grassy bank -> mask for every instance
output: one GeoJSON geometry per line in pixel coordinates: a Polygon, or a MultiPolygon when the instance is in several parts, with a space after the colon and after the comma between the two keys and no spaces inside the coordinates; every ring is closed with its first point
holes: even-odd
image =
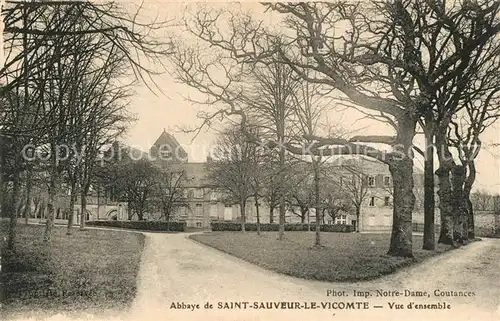
{"type": "MultiPolygon", "coordinates": [[[[71,311],[75,313],[86,311],[91,313],[109,309],[118,310],[128,307],[134,298],[136,291],[136,279],[139,267],[141,254],[144,244],[144,236],[137,233],[88,229],[84,231],[75,230],[72,236],[66,235],[66,229],[62,227],[54,227],[51,243],[47,245],[42,242],[44,226],[19,224],[14,254],[5,250],[5,243],[2,239],[2,270],[0,274],[0,298],[4,311],[7,315],[31,311],[48,312],[71,311]]],[[[0,221],[1,234],[6,235],[7,221],[0,221]]]]}
{"type": "Polygon", "coordinates": [[[312,247],[315,237],[314,232],[291,232],[285,234],[285,240],[277,241],[277,233],[273,232],[262,233],[260,237],[254,232],[214,232],[205,234],[191,235],[192,239],[262,267],[284,274],[302,278],[326,281],[355,281],[373,279],[393,272],[400,268],[441,253],[452,247],[439,245],[436,251],[422,251],[422,236],[413,236],[414,258],[399,258],[386,255],[390,240],[390,234],[331,233],[321,233],[323,247],[312,247]]]}

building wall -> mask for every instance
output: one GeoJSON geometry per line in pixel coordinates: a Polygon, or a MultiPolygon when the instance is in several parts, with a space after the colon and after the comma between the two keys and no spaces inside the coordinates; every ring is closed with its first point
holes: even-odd
{"type": "MultiPolygon", "coordinates": [[[[171,220],[186,221],[188,227],[209,228],[211,220],[222,220],[241,221],[239,205],[227,206],[221,201],[222,197],[208,188],[209,184],[206,180],[206,163],[191,163],[184,159],[173,159],[169,161],[156,157],[152,157],[154,164],[161,168],[180,169],[184,170],[186,174],[186,179],[183,185],[189,206],[177,208],[172,215],[171,220]]],[[[359,225],[361,231],[389,231],[392,226],[392,201],[390,175],[387,165],[380,162],[365,158],[357,158],[352,164],[361,168],[363,174],[368,175],[372,186],[368,187],[368,191],[361,208],[360,223],[353,213],[340,213],[340,217],[334,220],[328,217],[324,218],[327,224],[342,223],[359,225]]],[[[180,146],[173,136],[164,131],[150,149],[151,156],[157,156],[158,148],[167,146],[169,150],[174,150],[180,146]]],[[[249,199],[246,206],[246,221],[252,223],[257,221],[254,200],[249,199]]],[[[260,221],[265,224],[270,222],[269,207],[261,200],[260,211],[260,221]]],[[[287,211],[285,219],[286,223],[296,223],[301,222],[301,217],[287,211]]],[[[346,173],[344,168],[338,164],[331,163],[332,174],[336,172],[342,176],[346,173]]],[[[415,184],[417,188],[422,185],[422,173],[415,169],[415,184]]],[[[309,223],[315,223],[315,211],[311,208],[309,216],[309,223]]],[[[160,213],[150,213],[147,219],[157,219],[161,217],[160,213]]],[[[274,210],[274,223],[279,221],[279,209],[274,210]]],[[[423,220],[423,216],[416,210],[414,221],[423,220]]],[[[97,211],[94,205],[88,207],[94,218],[97,211]]],[[[108,217],[101,212],[108,211],[107,207],[105,210],[100,209],[99,218],[108,217]]],[[[416,209],[421,207],[418,196],[416,209]]],[[[127,216],[120,215],[118,219],[127,219],[127,216]]],[[[346,158],[341,161],[353,162],[346,158]]]]}

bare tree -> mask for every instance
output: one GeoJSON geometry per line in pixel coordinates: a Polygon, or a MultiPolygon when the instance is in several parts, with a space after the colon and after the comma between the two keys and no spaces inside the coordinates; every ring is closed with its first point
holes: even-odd
{"type": "Polygon", "coordinates": [[[470,194],[470,200],[474,209],[480,211],[486,211],[490,210],[494,208],[494,195],[492,195],[486,191],[484,190],[479,190],[481,191],[477,191],[470,194]]]}
{"type": "MultiPolygon", "coordinates": [[[[417,123],[433,106],[436,96],[448,85],[448,81],[463,71],[469,64],[470,53],[500,30],[500,24],[493,22],[498,5],[491,1],[478,9],[465,5],[461,8],[450,8],[441,3],[398,1],[391,3],[373,1],[369,3],[332,3],[264,4],[267,8],[282,15],[281,25],[287,28],[287,32],[276,37],[260,23],[254,21],[248,16],[229,15],[231,30],[222,32],[218,26],[224,15],[219,12],[199,11],[189,28],[198,38],[217,48],[226,51],[229,56],[238,61],[251,64],[268,61],[278,54],[280,61],[290,66],[301,77],[309,82],[323,84],[340,91],[349,104],[360,106],[373,117],[389,124],[394,128],[395,137],[357,137],[350,140],[328,139],[317,139],[316,147],[327,145],[341,146],[330,150],[329,154],[361,154],[378,159],[389,165],[394,187],[393,227],[389,255],[412,256],[411,219],[414,202],[413,187],[413,156],[411,151],[417,123]],[[444,39],[464,39],[467,45],[454,47],[444,53],[437,50],[436,42],[444,39]],[[477,31],[466,35],[457,33],[460,28],[452,27],[459,20],[464,20],[471,25],[480,26],[477,31]],[[362,142],[391,144],[393,151],[388,153],[360,144],[362,142]],[[311,77],[307,70],[318,72],[320,76],[311,77]],[[431,21],[436,24],[436,28],[427,28],[431,21]],[[338,29],[339,24],[345,26],[344,33],[338,29]],[[470,15],[471,10],[476,10],[476,14],[470,15]]],[[[318,149],[309,149],[312,154],[318,149]]],[[[238,110],[232,105],[233,112],[238,110]]]]}
{"type": "MultiPolygon", "coordinates": [[[[106,39],[106,45],[86,49],[94,50],[97,56],[106,57],[106,50],[117,51],[124,57],[135,76],[145,82],[145,75],[150,76],[158,72],[145,66],[144,58],[154,62],[160,62],[160,58],[167,54],[166,44],[155,40],[151,35],[151,31],[162,29],[168,22],[155,22],[142,23],[137,20],[138,14],[130,16],[123,7],[113,2],[95,3],[91,1],[40,1],[36,2],[8,1],[4,9],[7,57],[5,65],[0,69],[0,75],[5,81],[5,85],[0,88],[0,97],[12,97],[13,93],[22,93],[23,103],[16,108],[0,110],[1,115],[11,114],[10,119],[16,119],[16,126],[7,125],[3,116],[1,121],[2,135],[16,141],[14,155],[19,158],[21,154],[19,148],[36,139],[36,145],[49,144],[53,165],[51,171],[52,181],[49,185],[48,220],[45,239],[50,240],[50,230],[53,224],[54,198],[63,167],[55,155],[59,150],[60,144],[66,143],[71,135],[68,130],[69,120],[74,116],[69,97],[76,87],[74,82],[68,81],[68,72],[73,66],[67,62],[74,54],[79,42],[83,38],[90,39],[92,35],[106,39]]],[[[13,177],[14,186],[12,204],[19,204],[19,175],[23,168],[19,167],[13,177]]],[[[17,213],[12,210],[9,244],[13,244],[17,213]]],[[[18,159],[15,164],[24,164],[18,159]]]]}
{"type": "Polygon", "coordinates": [[[329,181],[322,184],[322,207],[322,216],[323,224],[326,224],[325,220],[326,214],[330,217],[333,222],[338,218],[341,212],[347,213],[350,209],[350,201],[343,189],[333,182],[329,181]]]}
{"type": "Polygon", "coordinates": [[[249,198],[256,195],[256,191],[257,187],[255,179],[259,179],[254,176],[257,170],[258,158],[257,146],[246,141],[245,136],[241,131],[239,127],[233,127],[225,130],[219,137],[213,160],[209,165],[209,169],[208,179],[212,185],[218,187],[216,188],[226,194],[226,202],[234,203],[240,205],[240,214],[242,230],[245,233],[246,215],[246,203],[249,198]]]}
{"type": "Polygon", "coordinates": [[[479,42],[467,56],[467,60],[462,63],[450,77],[444,89],[436,99],[436,123],[435,136],[439,167],[436,173],[439,177],[439,202],[441,211],[441,229],[439,242],[454,245],[465,242],[473,233],[473,218],[470,204],[467,200],[476,176],[474,160],[481,147],[480,134],[498,118],[498,97],[499,85],[498,81],[499,53],[498,31],[500,30],[498,17],[499,3],[486,2],[478,6],[466,3],[457,9],[456,15],[451,22],[458,24],[458,17],[466,16],[467,33],[461,35],[461,40],[452,37],[442,45],[445,49],[451,46],[457,47],[459,41],[479,42]],[[452,149],[457,149],[459,157],[458,162],[453,156],[452,149]]]}
{"type": "MultiPolygon", "coordinates": [[[[360,232],[361,216],[362,207],[368,195],[369,187],[367,180],[368,175],[365,170],[366,166],[363,164],[366,160],[362,159],[343,159],[341,164],[335,164],[330,167],[325,167],[324,174],[329,180],[331,184],[335,184],[337,188],[343,190],[342,195],[354,208],[357,222],[356,231],[360,232]]],[[[345,208],[349,208],[348,204],[342,204],[345,208]]]]}
{"type": "Polygon", "coordinates": [[[186,180],[186,172],[183,170],[177,170],[170,168],[160,174],[157,186],[157,190],[155,194],[161,213],[160,219],[164,218],[168,225],[170,222],[172,215],[178,207],[187,207],[188,203],[184,193],[184,184],[186,180]]]}
{"type": "MultiPolygon", "coordinates": [[[[297,120],[300,130],[296,135],[299,142],[302,142],[304,136],[307,138],[307,143],[314,146],[314,137],[318,135],[321,128],[324,124],[320,123],[320,120],[325,118],[328,107],[328,101],[323,98],[329,92],[320,85],[308,83],[302,80],[298,86],[297,90],[294,95],[295,99],[295,103],[294,107],[297,120]]],[[[320,228],[322,208],[320,191],[321,179],[321,166],[327,160],[320,154],[310,156],[313,175],[314,206],[316,217],[315,242],[315,246],[321,246],[320,228]]],[[[333,129],[329,128],[330,132],[333,129]]],[[[340,137],[339,133],[336,134],[340,137]]]]}
{"type": "Polygon", "coordinates": [[[460,164],[456,165],[452,170],[453,180],[452,188],[455,195],[455,207],[454,234],[460,234],[464,239],[474,238],[474,209],[470,198],[472,188],[476,178],[476,171],[475,160],[482,147],[481,134],[500,117],[500,79],[499,75],[500,63],[500,42],[498,38],[487,44],[483,50],[483,57],[477,62],[477,70],[473,71],[474,75],[470,80],[467,87],[459,101],[462,107],[450,121],[450,126],[448,132],[448,143],[457,150],[460,164]]]}

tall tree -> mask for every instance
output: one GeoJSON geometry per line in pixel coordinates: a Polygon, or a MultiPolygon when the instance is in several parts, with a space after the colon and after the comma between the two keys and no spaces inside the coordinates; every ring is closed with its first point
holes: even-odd
{"type": "MultiPolygon", "coordinates": [[[[136,20],[139,14],[130,17],[121,6],[113,2],[71,1],[42,1],[32,2],[8,1],[3,11],[5,20],[5,33],[6,61],[0,69],[0,76],[5,83],[0,89],[0,97],[10,97],[14,94],[22,93],[22,102],[16,108],[6,109],[0,105],[0,114],[4,115],[9,114],[8,118],[16,120],[16,126],[5,123],[5,118],[1,120],[2,135],[17,143],[13,145],[15,157],[21,157],[19,148],[27,143],[34,143],[38,146],[48,146],[52,156],[52,181],[49,185],[48,220],[45,237],[48,242],[53,222],[54,197],[63,168],[60,158],[67,158],[68,154],[62,154],[61,145],[68,144],[70,135],[68,123],[76,114],[69,97],[75,87],[75,82],[68,81],[69,77],[79,74],[69,62],[82,38],[105,38],[108,45],[80,51],[83,56],[91,50],[99,57],[107,56],[106,49],[115,48],[125,58],[136,77],[145,80],[144,75],[158,72],[143,65],[144,59],[157,62],[167,53],[165,43],[154,40],[150,35],[149,31],[163,27],[167,22],[142,23],[136,20]],[[76,72],[71,76],[70,70],[76,72]]],[[[19,178],[23,167],[18,167],[12,178],[15,186],[11,200],[11,205],[19,203],[19,178]]],[[[9,244],[13,246],[17,213],[12,211],[9,244]]],[[[22,161],[18,159],[15,164],[23,165],[22,161]]]]}
{"type": "MultiPolygon", "coordinates": [[[[500,25],[493,20],[498,6],[495,2],[487,2],[470,16],[471,7],[468,3],[459,8],[446,7],[443,2],[409,1],[397,1],[393,3],[374,1],[349,3],[339,2],[332,3],[264,4],[269,10],[282,14],[281,25],[288,29],[277,36],[262,24],[247,16],[200,11],[188,27],[193,34],[210,45],[224,51],[234,60],[252,65],[273,60],[278,55],[281,62],[287,64],[302,78],[310,82],[326,85],[339,91],[348,102],[361,107],[375,117],[389,124],[394,130],[396,136],[384,137],[376,136],[356,137],[349,140],[333,139],[317,139],[316,147],[307,149],[311,153],[319,153],[319,147],[327,145],[340,146],[329,149],[329,154],[362,154],[385,162],[389,167],[394,188],[393,227],[388,254],[398,256],[412,256],[411,219],[415,198],[413,194],[413,159],[412,146],[418,121],[433,107],[439,93],[449,85],[448,81],[463,71],[470,63],[470,54],[499,30],[500,25]],[[446,52],[439,51],[436,42],[452,38],[465,45],[447,48],[446,52]],[[458,21],[463,21],[467,24],[481,27],[471,34],[458,34],[458,21]],[[387,153],[359,143],[385,143],[392,146],[392,152],[387,153]],[[230,21],[231,30],[221,31],[218,24],[225,19],[230,21]],[[319,77],[311,76],[307,71],[319,72],[319,77]]],[[[234,114],[242,112],[230,102],[226,90],[224,103],[230,105],[234,114]]]]}
{"type": "Polygon", "coordinates": [[[156,188],[155,196],[161,213],[160,219],[163,218],[169,224],[173,215],[178,208],[183,207],[187,207],[188,203],[184,191],[184,184],[187,178],[185,170],[177,170],[173,168],[170,168],[159,174],[158,182],[156,188]]]}
{"type": "Polygon", "coordinates": [[[343,160],[341,164],[333,167],[330,171],[330,168],[324,169],[328,172],[326,174],[337,187],[343,190],[343,195],[347,198],[354,208],[357,222],[356,231],[359,232],[361,228],[361,215],[362,207],[368,196],[369,186],[367,180],[366,166],[363,164],[366,160],[362,159],[349,159],[343,160]]]}
{"type": "Polygon", "coordinates": [[[218,139],[214,155],[213,161],[209,163],[209,169],[208,179],[212,185],[217,187],[221,191],[226,194],[226,201],[234,204],[238,204],[240,208],[240,215],[242,230],[245,233],[246,215],[246,207],[247,201],[250,197],[255,196],[256,183],[251,181],[255,179],[254,175],[258,169],[256,167],[258,160],[258,154],[256,145],[246,141],[245,135],[241,132],[239,127],[230,127],[221,134],[218,139]]]}

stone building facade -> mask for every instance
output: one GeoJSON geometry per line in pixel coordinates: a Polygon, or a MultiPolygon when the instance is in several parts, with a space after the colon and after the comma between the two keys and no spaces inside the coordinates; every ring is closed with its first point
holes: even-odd
{"type": "MultiPolygon", "coordinates": [[[[146,157],[158,167],[185,171],[186,177],[182,185],[187,201],[187,206],[178,207],[171,216],[172,220],[186,221],[188,227],[201,228],[209,228],[212,220],[241,221],[239,205],[224,204],[223,196],[206,178],[209,159],[205,163],[189,162],[187,153],[173,136],[164,131],[150,148],[149,153],[133,151],[137,154],[143,153],[141,157],[146,157]]],[[[366,193],[362,201],[360,223],[352,211],[339,213],[335,220],[325,218],[325,223],[330,224],[339,223],[353,225],[359,224],[360,231],[387,231],[391,229],[392,223],[392,202],[391,177],[387,165],[368,158],[357,158],[355,162],[362,172],[366,185],[366,193]]],[[[92,219],[96,219],[99,212],[99,219],[127,219],[126,203],[108,203],[104,197],[104,202],[98,206],[95,198],[90,200],[88,208],[92,219]]],[[[246,207],[246,222],[256,222],[256,209],[254,199],[248,199],[246,207]]],[[[264,201],[259,201],[260,221],[267,224],[270,220],[270,209],[264,201]]],[[[349,173],[342,168],[337,161],[327,166],[337,176],[349,177],[349,173]]],[[[415,193],[419,194],[423,189],[423,173],[415,168],[415,193]]],[[[414,217],[417,222],[423,221],[422,207],[420,203],[422,198],[417,195],[417,202],[414,217]]],[[[291,223],[301,222],[300,217],[287,210],[285,221],[291,223]]],[[[314,209],[311,209],[308,218],[309,223],[315,223],[315,216],[314,209]]],[[[147,219],[154,219],[159,217],[159,213],[150,213],[147,219]]],[[[278,221],[278,211],[274,210],[274,222],[278,221]]],[[[435,221],[438,222],[438,214],[435,221]]]]}

